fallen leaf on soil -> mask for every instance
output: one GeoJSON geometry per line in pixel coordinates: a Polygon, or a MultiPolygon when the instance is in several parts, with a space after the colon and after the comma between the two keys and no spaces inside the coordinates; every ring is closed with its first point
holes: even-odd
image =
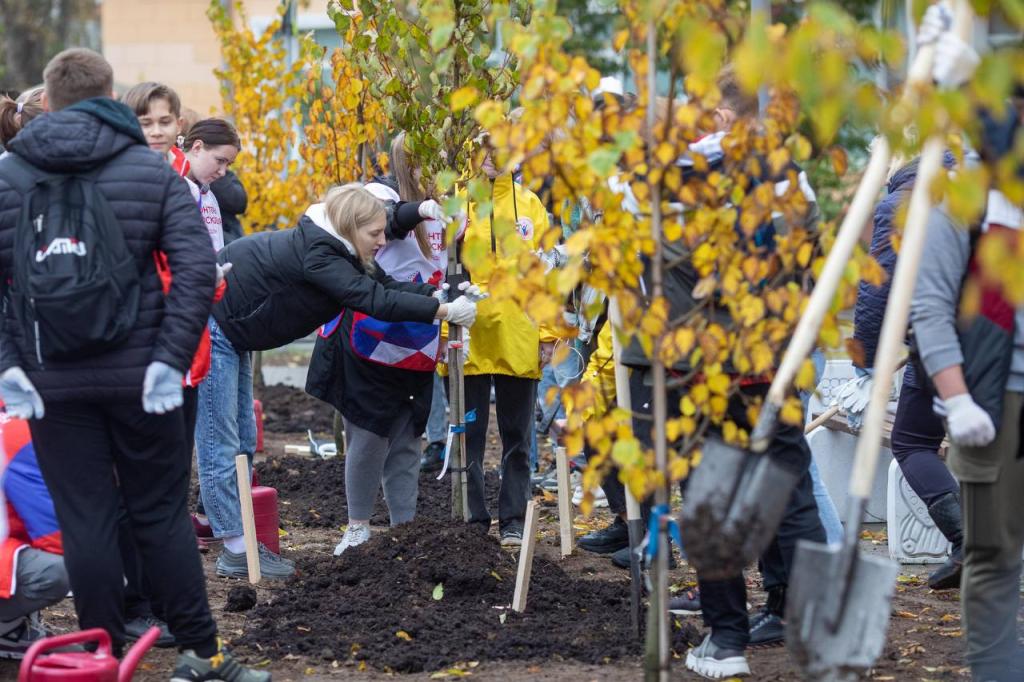
{"type": "Polygon", "coordinates": [[[445,679],[451,677],[463,677],[471,675],[473,673],[455,668],[452,668],[447,670],[435,672],[429,677],[432,679],[445,679]]]}
{"type": "Polygon", "coordinates": [[[499,615],[499,620],[501,624],[505,624],[507,617],[507,613],[503,612],[499,615]]]}
{"type": "Polygon", "coordinates": [[[405,641],[411,641],[413,637],[403,630],[396,631],[396,637],[405,641]]]}
{"type": "Polygon", "coordinates": [[[908,611],[895,611],[894,616],[901,618],[912,619],[916,620],[919,616],[915,614],[908,611]]]}
{"type": "Polygon", "coordinates": [[[940,623],[950,623],[955,622],[960,620],[959,615],[951,614],[944,614],[939,620],[940,623]]]}
{"type": "Polygon", "coordinates": [[[433,590],[432,594],[432,598],[436,601],[440,601],[444,596],[444,590],[443,583],[438,583],[433,590]]]}
{"type": "Polygon", "coordinates": [[[909,585],[920,585],[924,583],[924,580],[920,576],[912,575],[899,575],[896,582],[909,585]]]}
{"type": "Polygon", "coordinates": [[[501,576],[495,571],[491,570],[490,575],[500,582],[503,580],[501,576]]]}

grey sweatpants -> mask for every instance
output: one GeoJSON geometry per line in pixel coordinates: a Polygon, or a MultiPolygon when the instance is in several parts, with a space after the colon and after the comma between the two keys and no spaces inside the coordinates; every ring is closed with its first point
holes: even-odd
{"type": "Polygon", "coordinates": [[[360,427],[344,418],[346,441],[345,470],[345,487],[348,505],[349,519],[369,519],[382,484],[392,526],[411,521],[414,517],[417,503],[420,456],[419,434],[414,433],[411,410],[404,409],[396,414],[387,437],[383,437],[360,427]]]}
{"type": "Polygon", "coordinates": [[[0,599],[0,622],[10,622],[24,617],[60,601],[67,595],[69,588],[69,581],[62,556],[32,548],[24,548],[17,555],[15,592],[9,599],[0,599]]]}
{"type": "Polygon", "coordinates": [[[1019,635],[1017,623],[1020,595],[1021,556],[1024,549],[1024,507],[1021,496],[1024,486],[1024,460],[1019,456],[1021,444],[1021,420],[1024,409],[1024,397],[1021,393],[1007,392],[1004,397],[1003,413],[999,432],[994,442],[982,448],[952,447],[951,466],[961,479],[964,527],[964,558],[961,594],[963,629],[967,646],[967,657],[974,679],[1001,682],[1019,679],[1009,669],[1017,651],[1019,635]],[[970,481],[963,478],[990,479],[970,481]]]}

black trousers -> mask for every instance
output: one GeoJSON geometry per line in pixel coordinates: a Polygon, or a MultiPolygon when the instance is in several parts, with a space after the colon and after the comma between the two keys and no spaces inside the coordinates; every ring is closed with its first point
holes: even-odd
{"type": "Polygon", "coordinates": [[[138,403],[47,403],[45,418],[29,423],[40,467],[52,497],[63,535],[64,556],[81,628],[105,627],[119,650],[124,644],[124,571],[118,536],[119,518],[123,508],[153,599],[163,605],[165,618],[180,647],[215,651],[216,626],[209,610],[203,572],[193,531],[187,515],[190,456],[186,456],[184,421],[180,411],[158,416],[145,413],[138,403]]]}
{"type": "MultiPolygon", "coordinates": [[[[626,494],[625,487],[618,478],[619,472],[617,467],[612,466],[601,482],[601,487],[607,499],[609,511],[615,515],[624,515],[627,509],[626,502],[626,494]]],[[[589,444],[585,444],[584,449],[584,454],[588,462],[596,454],[593,449],[589,444]]]]}
{"type": "MultiPolygon", "coordinates": [[[[824,543],[826,538],[813,494],[813,486],[809,471],[811,453],[802,428],[780,424],[775,436],[765,454],[786,467],[801,474],[797,485],[792,493],[782,520],[775,536],[760,558],[758,565],[766,592],[771,592],[786,588],[797,541],[801,539],[824,543]]],[[[721,647],[744,650],[749,640],[749,621],[746,605],[746,583],[742,574],[729,579],[710,581],[704,580],[697,574],[704,622],[712,631],[712,639],[721,647]]],[[[630,381],[634,413],[634,430],[639,440],[647,445],[651,442],[651,387],[646,385],[641,372],[632,372],[630,381]]],[[[743,388],[739,395],[733,397],[728,407],[728,417],[740,427],[749,430],[745,401],[766,394],[767,384],[743,388]]],[[[685,389],[668,391],[669,416],[673,417],[685,389]]],[[[685,482],[681,486],[685,498],[685,482]]]]}
{"type": "Polygon", "coordinates": [[[945,435],[945,428],[941,418],[933,412],[933,395],[929,390],[910,385],[904,380],[901,390],[891,435],[891,446],[892,452],[909,484],[916,493],[928,507],[937,499],[948,493],[959,492],[959,485],[938,455],[939,448],[945,435]]]}
{"type": "Polygon", "coordinates": [[[537,380],[495,374],[465,376],[465,412],[476,410],[476,420],[466,424],[466,439],[468,478],[468,501],[471,523],[490,524],[491,518],[487,505],[484,486],[483,465],[489,421],[491,385],[494,385],[496,418],[502,446],[501,472],[502,478],[499,495],[498,516],[501,528],[511,521],[523,522],[530,493],[530,466],[529,462],[530,436],[536,398],[537,380]]]}
{"type": "MultiPolygon", "coordinates": [[[[164,614],[162,606],[152,602],[149,595],[151,591],[144,576],[141,558],[135,545],[129,517],[126,510],[122,505],[119,523],[119,546],[122,556],[125,578],[124,610],[126,621],[141,617],[156,616],[162,619],[164,614]]],[[[194,442],[194,435],[198,404],[198,389],[185,386],[183,390],[183,406],[180,411],[185,423],[185,445],[190,477],[194,442]]]]}

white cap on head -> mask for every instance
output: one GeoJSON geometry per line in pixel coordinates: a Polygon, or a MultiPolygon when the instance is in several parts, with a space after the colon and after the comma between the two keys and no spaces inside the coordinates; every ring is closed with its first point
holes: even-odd
{"type": "Polygon", "coordinates": [[[593,93],[593,97],[606,93],[619,96],[624,96],[624,87],[622,81],[615,77],[607,76],[600,79],[598,87],[593,93]]]}

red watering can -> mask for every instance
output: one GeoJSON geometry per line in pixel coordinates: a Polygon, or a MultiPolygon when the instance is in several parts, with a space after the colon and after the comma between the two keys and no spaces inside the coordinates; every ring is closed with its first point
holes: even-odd
{"type": "Polygon", "coordinates": [[[120,663],[112,654],[110,637],[106,630],[98,628],[43,639],[32,645],[23,658],[20,668],[18,682],[129,682],[137,666],[144,655],[152,646],[160,635],[160,628],[152,627],[131,648],[120,663]],[[98,647],[96,653],[82,652],[60,652],[44,655],[47,651],[76,644],[83,644],[97,641],[98,647]]]}

